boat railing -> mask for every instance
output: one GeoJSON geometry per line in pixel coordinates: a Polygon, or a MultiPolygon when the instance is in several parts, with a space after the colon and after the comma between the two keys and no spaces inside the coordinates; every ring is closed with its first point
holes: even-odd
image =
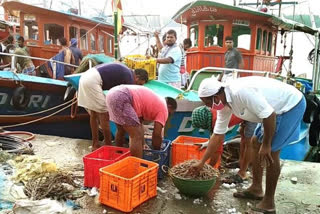
{"type": "MultiPolygon", "coordinates": [[[[6,53],[0,52],[0,55],[9,56],[11,57],[11,71],[15,72],[16,74],[15,61],[16,57],[28,58],[31,59],[36,60],[47,61],[52,63],[53,77],[53,79],[56,79],[56,64],[58,63],[69,66],[76,68],[79,66],[75,65],[59,61],[55,60],[54,60],[51,58],[49,59],[37,57],[27,56],[15,54],[10,53],[6,53]]],[[[37,69],[39,67],[38,65],[37,69]]]]}
{"type": "Polygon", "coordinates": [[[270,76],[277,77],[287,78],[282,76],[281,77],[280,73],[276,73],[267,71],[246,70],[242,69],[234,69],[218,67],[204,67],[197,71],[193,76],[187,89],[188,90],[192,90],[192,87],[196,79],[199,74],[205,71],[217,71],[223,73],[226,71],[232,72],[231,73],[234,78],[238,78],[241,73],[255,74],[259,74],[264,76],[267,77],[272,77],[270,76]]]}

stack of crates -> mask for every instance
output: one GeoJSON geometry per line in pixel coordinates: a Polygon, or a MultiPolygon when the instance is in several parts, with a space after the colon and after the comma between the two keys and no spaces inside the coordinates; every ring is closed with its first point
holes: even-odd
{"type": "Polygon", "coordinates": [[[100,194],[99,199],[100,203],[104,204],[124,212],[130,212],[136,207],[147,200],[157,195],[157,176],[159,165],[156,163],[137,158],[130,156],[115,163],[100,169],[100,194]]]}
{"type": "MultiPolygon", "coordinates": [[[[172,158],[171,165],[173,166],[188,160],[194,159],[201,160],[204,154],[206,149],[200,150],[199,149],[200,147],[193,144],[207,142],[208,140],[207,138],[203,138],[186,136],[178,136],[172,143],[172,158]]],[[[219,168],[219,167],[221,163],[221,157],[214,167],[215,168],[219,168]]]]}
{"type": "Polygon", "coordinates": [[[153,80],[156,79],[156,59],[154,58],[147,59],[146,56],[142,55],[129,55],[124,58],[124,62],[129,68],[134,69],[142,68],[146,70],[148,72],[149,76],[149,80],[153,80]]]}
{"type": "Polygon", "coordinates": [[[99,169],[113,163],[118,161],[128,156],[130,156],[130,150],[127,148],[118,147],[112,146],[103,146],[91,153],[83,157],[84,167],[84,186],[87,187],[95,187],[99,188],[100,184],[99,169]]]}

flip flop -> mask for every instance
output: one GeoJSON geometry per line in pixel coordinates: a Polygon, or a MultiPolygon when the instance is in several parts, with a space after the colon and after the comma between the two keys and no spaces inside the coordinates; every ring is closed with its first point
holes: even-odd
{"type": "Polygon", "coordinates": [[[222,182],[225,183],[231,184],[234,183],[236,184],[243,183],[244,180],[245,180],[247,179],[242,179],[238,174],[233,174],[235,175],[232,175],[223,179],[222,182]]]}
{"type": "Polygon", "coordinates": [[[274,209],[270,210],[266,210],[261,208],[253,207],[252,207],[247,211],[244,213],[249,214],[276,214],[276,210],[274,209]]]}
{"type": "Polygon", "coordinates": [[[262,200],[263,198],[263,196],[259,196],[255,195],[252,193],[248,191],[240,191],[242,192],[237,192],[233,193],[233,196],[236,198],[248,199],[255,200],[262,200]]]}

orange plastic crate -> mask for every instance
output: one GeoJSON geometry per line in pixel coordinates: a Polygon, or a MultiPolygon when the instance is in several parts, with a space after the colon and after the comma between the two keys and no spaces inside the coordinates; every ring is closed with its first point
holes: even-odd
{"type": "Polygon", "coordinates": [[[98,149],[83,157],[84,167],[84,186],[89,187],[100,187],[100,184],[99,169],[122,159],[128,156],[130,156],[130,150],[127,148],[118,147],[112,146],[103,146],[98,149]]]}
{"type": "Polygon", "coordinates": [[[129,212],[142,203],[147,200],[157,195],[157,175],[159,167],[157,163],[152,162],[130,156],[115,163],[100,169],[100,192],[99,201],[103,204],[125,212],[129,212]]]}
{"type": "MultiPolygon", "coordinates": [[[[195,159],[200,160],[203,156],[206,150],[206,149],[201,150],[200,152],[199,147],[199,146],[193,144],[198,143],[203,143],[208,141],[208,139],[207,138],[203,138],[186,136],[179,136],[173,141],[172,146],[172,158],[171,165],[173,166],[188,160],[195,159]]],[[[221,161],[221,156],[220,158],[214,167],[215,168],[219,168],[221,161]]],[[[210,160],[206,161],[209,162],[210,160]]]]}

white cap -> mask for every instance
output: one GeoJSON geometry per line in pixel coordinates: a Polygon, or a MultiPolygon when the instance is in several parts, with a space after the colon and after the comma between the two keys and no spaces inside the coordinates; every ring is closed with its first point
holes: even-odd
{"type": "Polygon", "coordinates": [[[221,82],[214,78],[207,78],[201,81],[198,91],[199,98],[200,97],[209,97],[214,95],[217,94],[220,89],[223,85],[221,82]]]}

